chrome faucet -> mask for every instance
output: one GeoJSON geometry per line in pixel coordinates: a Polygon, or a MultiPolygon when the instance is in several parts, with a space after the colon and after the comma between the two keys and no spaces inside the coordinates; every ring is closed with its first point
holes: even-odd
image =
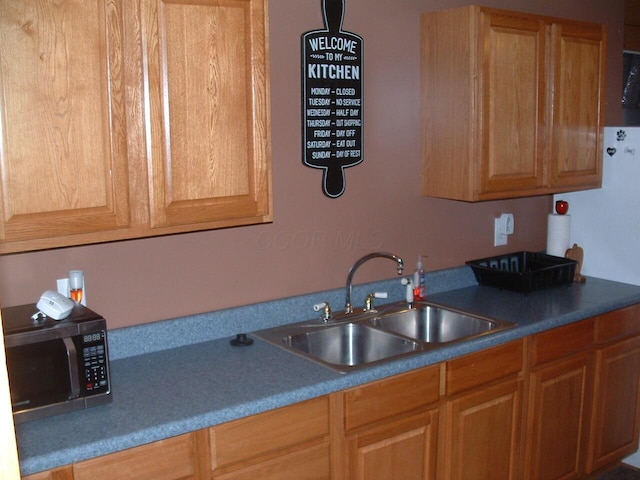
{"type": "Polygon", "coordinates": [[[348,273],[346,285],[346,291],[345,314],[353,313],[353,307],[351,303],[352,287],[352,280],[355,272],[362,264],[371,259],[380,257],[381,258],[387,258],[396,262],[396,266],[398,275],[402,274],[404,267],[403,259],[391,253],[383,252],[374,252],[363,257],[356,261],[349,271],[348,273]]]}

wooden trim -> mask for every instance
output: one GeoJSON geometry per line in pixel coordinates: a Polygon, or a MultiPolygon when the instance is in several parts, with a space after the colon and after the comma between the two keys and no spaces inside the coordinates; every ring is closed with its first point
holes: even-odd
{"type": "Polygon", "coordinates": [[[633,305],[628,307],[613,311],[597,317],[596,330],[596,342],[599,343],[607,342],[612,340],[632,336],[640,333],[640,305],[633,305]]]}
{"type": "Polygon", "coordinates": [[[440,368],[437,364],[411,372],[350,389],[344,393],[345,427],[347,431],[403,413],[418,409],[438,401],[439,393],[440,368]]]}
{"type": "Polygon", "coordinates": [[[446,387],[447,395],[451,396],[466,390],[521,372],[523,368],[523,358],[524,344],[523,340],[518,340],[460,357],[447,362],[447,375],[446,387]]]}
{"type": "Polygon", "coordinates": [[[584,350],[590,349],[594,342],[595,319],[591,318],[586,320],[577,322],[536,334],[532,338],[530,349],[531,366],[535,366],[584,350]]]}

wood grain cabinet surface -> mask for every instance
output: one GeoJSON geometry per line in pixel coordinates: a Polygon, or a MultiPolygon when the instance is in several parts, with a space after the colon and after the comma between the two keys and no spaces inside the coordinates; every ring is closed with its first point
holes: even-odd
{"type": "Polygon", "coordinates": [[[640,413],[640,337],[638,330],[640,326],[640,306],[635,305],[606,314],[598,317],[596,325],[598,345],[595,351],[596,364],[595,385],[587,470],[589,473],[635,452],[638,448],[640,413]]]}
{"type": "Polygon", "coordinates": [[[233,2],[217,0],[166,2],[155,0],[75,0],[32,2],[9,0],[0,3],[0,180],[0,253],[23,251],[265,222],[271,221],[271,184],[267,18],[265,0],[240,0],[233,2]]]}
{"type": "Polygon", "coordinates": [[[331,464],[330,437],[331,431],[330,420],[331,404],[329,395],[209,428],[210,457],[213,479],[230,480],[245,480],[258,479],[273,480],[289,478],[304,480],[321,480],[330,478],[331,464]]]}
{"type": "Polygon", "coordinates": [[[447,392],[449,396],[441,407],[441,418],[438,451],[438,478],[444,480],[517,479],[520,450],[520,435],[522,423],[523,383],[522,375],[523,363],[523,341],[519,340],[458,358],[447,363],[447,392]]]}
{"type": "Polygon", "coordinates": [[[435,365],[347,390],[340,397],[343,403],[345,429],[340,440],[345,442],[343,473],[345,479],[362,480],[386,480],[392,478],[401,478],[407,480],[431,480],[436,478],[436,464],[438,416],[437,405],[441,393],[440,382],[442,365],[435,365]]]}
{"type": "Polygon", "coordinates": [[[585,473],[586,451],[589,435],[589,422],[593,388],[593,357],[592,352],[595,324],[594,318],[537,334],[530,338],[529,357],[533,368],[529,374],[528,407],[525,420],[523,479],[534,480],[580,479],[585,473]]]}
{"type": "Polygon", "coordinates": [[[605,47],[606,37],[602,26],[508,11],[469,6],[455,9],[423,14],[421,55],[423,139],[423,193],[428,196],[474,201],[544,194],[599,187],[601,183],[605,47]]]}
{"type": "Polygon", "coordinates": [[[130,226],[129,183],[126,123],[126,89],[123,63],[125,56],[123,1],[103,2],[99,1],[27,2],[8,0],[0,3],[0,121],[2,141],[0,145],[0,241],[0,252],[11,251],[10,242],[26,244],[32,239],[88,234],[125,228],[130,226]]]}

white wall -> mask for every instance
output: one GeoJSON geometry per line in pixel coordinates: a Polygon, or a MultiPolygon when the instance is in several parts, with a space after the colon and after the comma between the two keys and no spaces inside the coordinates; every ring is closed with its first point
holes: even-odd
{"type": "Polygon", "coordinates": [[[571,234],[571,243],[578,243],[584,250],[583,274],[632,284],[640,285],[640,217],[640,127],[606,127],[604,141],[604,158],[603,185],[602,189],[556,195],[555,199],[563,199],[569,202],[569,213],[572,217],[571,234]],[[617,132],[624,132],[624,140],[617,140],[617,132]],[[606,151],[613,148],[616,152],[611,155],[606,151]]]}

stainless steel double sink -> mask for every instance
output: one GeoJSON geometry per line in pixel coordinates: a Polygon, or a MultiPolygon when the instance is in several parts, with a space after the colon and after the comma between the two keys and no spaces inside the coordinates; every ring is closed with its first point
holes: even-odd
{"type": "Polygon", "coordinates": [[[515,326],[506,321],[479,316],[428,302],[419,302],[410,307],[404,301],[378,307],[374,310],[348,314],[341,314],[326,321],[315,319],[254,332],[255,336],[282,348],[340,372],[346,372],[440,347],[494,333],[515,326]]]}

